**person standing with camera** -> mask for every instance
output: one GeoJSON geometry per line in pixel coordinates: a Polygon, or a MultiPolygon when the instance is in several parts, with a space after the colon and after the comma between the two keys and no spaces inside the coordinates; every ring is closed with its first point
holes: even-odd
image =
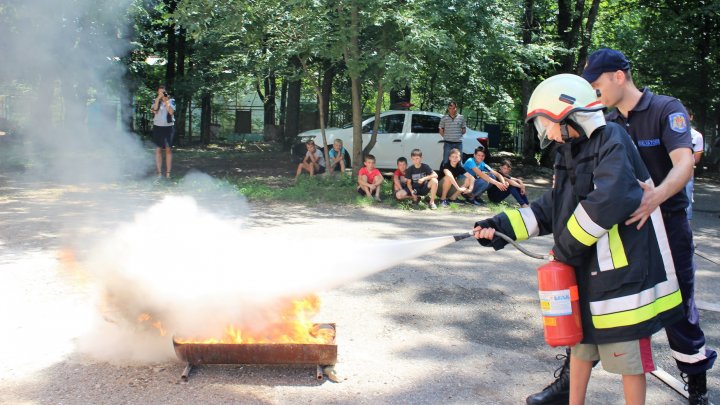
{"type": "Polygon", "coordinates": [[[156,146],[155,155],[157,175],[158,179],[162,178],[162,149],[165,149],[166,161],[166,168],[165,177],[169,179],[171,175],[172,161],[172,153],[171,149],[173,140],[174,130],[174,121],[175,104],[174,99],[170,98],[164,85],[160,85],[157,90],[157,96],[151,108],[154,115],[152,137],[153,141],[156,146]]]}

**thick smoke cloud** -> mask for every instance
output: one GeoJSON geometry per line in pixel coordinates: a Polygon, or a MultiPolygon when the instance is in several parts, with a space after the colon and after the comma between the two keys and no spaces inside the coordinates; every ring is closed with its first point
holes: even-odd
{"type": "Polygon", "coordinates": [[[152,160],[136,136],[122,130],[118,120],[119,108],[108,100],[126,99],[121,78],[124,70],[121,60],[129,51],[129,42],[127,38],[128,0],[5,0],[0,5],[0,53],[3,61],[0,65],[0,92],[13,95],[8,102],[12,118],[22,128],[18,135],[21,139],[12,151],[32,178],[65,182],[117,180],[144,174],[152,167],[152,160]]]}

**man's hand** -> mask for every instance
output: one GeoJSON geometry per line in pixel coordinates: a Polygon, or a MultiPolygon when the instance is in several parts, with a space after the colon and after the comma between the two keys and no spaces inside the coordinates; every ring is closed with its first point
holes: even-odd
{"type": "Polygon", "coordinates": [[[656,192],[654,186],[637,180],[643,190],[643,195],[640,206],[633,212],[628,220],[626,220],[625,225],[629,225],[638,221],[637,230],[641,229],[648,219],[653,211],[664,201],[660,193],[656,192]]]}

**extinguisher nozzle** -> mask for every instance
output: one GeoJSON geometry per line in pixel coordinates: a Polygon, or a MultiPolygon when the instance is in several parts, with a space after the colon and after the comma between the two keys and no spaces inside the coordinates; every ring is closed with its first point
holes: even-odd
{"type": "Polygon", "coordinates": [[[455,241],[459,241],[467,238],[473,236],[473,231],[470,231],[465,233],[454,235],[453,236],[453,237],[455,241]]]}

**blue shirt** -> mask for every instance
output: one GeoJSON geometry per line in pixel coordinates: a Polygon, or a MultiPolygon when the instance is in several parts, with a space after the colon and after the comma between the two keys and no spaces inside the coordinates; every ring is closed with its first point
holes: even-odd
{"type": "Polygon", "coordinates": [[[473,157],[471,157],[465,162],[463,166],[466,172],[473,176],[475,178],[479,178],[472,169],[474,168],[479,168],[483,172],[487,173],[491,170],[489,166],[483,162],[477,163],[473,157]]]}
{"type": "MultiPolygon", "coordinates": [[[[334,148],[331,147],[328,153],[330,159],[333,160],[337,155],[337,153],[334,148]]],[[[344,156],[345,151],[345,147],[341,147],[340,154],[342,156],[344,156]]]]}
{"type": "MultiPolygon", "coordinates": [[[[608,114],[606,119],[621,125],[627,130],[638,149],[642,159],[648,170],[655,186],[661,184],[673,167],[669,153],[675,149],[684,148],[692,149],[692,142],[690,122],[686,110],[680,101],[672,97],[654,94],[645,87],[642,97],[625,118],[617,109],[608,114]]],[[[688,206],[688,199],[683,189],[660,205],[663,212],[673,212],[683,210],[688,206]]]]}

